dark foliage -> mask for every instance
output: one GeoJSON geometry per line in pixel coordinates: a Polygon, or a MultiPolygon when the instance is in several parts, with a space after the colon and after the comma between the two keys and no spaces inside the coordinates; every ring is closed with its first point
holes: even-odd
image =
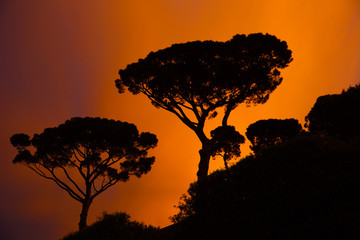
{"type": "Polygon", "coordinates": [[[273,145],[279,143],[290,140],[295,137],[300,135],[302,131],[302,127],[298,120],[294,119],[268,119],[266,120],[260,120],[248,126],[246,133],[247,138],[249,139],[252,145],[250,147],[253,151],[255,153],[259,152],[263,149],[273,145]]]}
{"type": "Polygon", "coordinates": [[[360,85],[356,85],[355,87],[350,87],[348,90],[344,91],[340,94],[327,95],[319,97],[310,112],[306,117],[306,125],[310,132],[330,135],[331,136],[345,137],[346,138],[360,135],[360,116],[359,112],[360,106],[360,85]]]}
{"type": "Polygon", "coordinates": [[[212,148],[211,155],[213,157],[220,156],[224,159],[225,168],[228,169],[228,165],[227,162],[234,158],[239,158],[241,153],[240,148],[240,144],[245,143],[245,138],[240,133],[236,131],[234,126],[220,126],[211,132],[211,144],[212,148]]]}
{"type": "Polygon", "coordinates": [[[135,221],[130,221],[130,216],[125,213],[118,213],[110,214],[104,213],[102,217],[98,221],[86,228],[77,232],[69,234],[61,240],[115,240],[119,239],[130,240],[152,240],[161,239],[158,237],[159,233],[159,229],[155,227],[146,225],[142,223],[135,221]]]}
{"type": "Polygon", "coordinates": [[[198,175],[198,180],[206,181],[210,158],[211,146],[210,141],[203,131],[206,119],[216,117],[218,108],[224,107],[225,111],[222,125],[226,126],[230,112],[236,108],[238,104],[244,103],[249,104],[258,104],[265,103],[271,94],[282,81],[279,70],[286,67],[292,61],[291,52],[288,48],[286,43],[268,34],[264,35],[259,33],[247,35],[237,35],[227,42],[199,41],[177,44],[165,49],[150,53],[145,59],[141,59],[136,63],[130,64],[124,69],[119,71],[120,78],[116,80],[116,85],[120,93],[124,92],[126,88],[133,94],[143,93],[149,98],[155,107],[162,108],[174,114],[186,125],[196,133],[202,144],[198,175]]]}
{"type": "Polygon", "coordinates": [[[340,239],[359,239],[360,235],[359,226],[360,196],[358,188],[360,181],[360,139],[342,140],[327,137],[311,136],[301,136],[285,143],[281,143],[263,150],[260,154],[247,157],[231,168],[231,180],[224,171],[217,171],[210,175],[207,197],[207,201],[203,202],[199,195],[201,189],[197,183],[192,184],[187,195],[179,205],[180,213],[173,217],[174,225],[172,239],[340,239]]]}
{"type": "Polygon", "coordinates": [[[86,226],[87,213],[94,198],[107,189],[120,181],[128,181],[131,175],[139,177],[151,170],[151,166],[156,158],[147,156],[149,149],[154,148],[157,144],[157,139],[155,135],[147,132],[139,134],[135,125],[119,121],[97,118],[73,118],[60,125],[57,127],[45,129],[42,134],[35,134],[31,140],[28,135],[22,134],[15,134],[10,139],[13,146],[17,148],[18,153],[12,163],[20,163],[26,166],[42,177],[53,181],[73,198],[82,204],[82,209],[79,226],[80,229],[86,226]]]}

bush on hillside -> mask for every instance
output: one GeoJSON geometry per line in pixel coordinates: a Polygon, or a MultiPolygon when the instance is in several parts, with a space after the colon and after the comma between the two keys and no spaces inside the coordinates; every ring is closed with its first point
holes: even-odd
{"type": "Polygon", "coordinates": [[[111,214],[107,214],[106,211],[98,220],[98,221],[84,229],[70,234],[61,240],[115,240],[119,239],[130,240],[138,240],[142,239],[153,240],[158,239],[157,236],[159,229],[150,225],[148,226],[142,223],[135,221],[130,221],[130,216],[123,212],[111,214]]]}

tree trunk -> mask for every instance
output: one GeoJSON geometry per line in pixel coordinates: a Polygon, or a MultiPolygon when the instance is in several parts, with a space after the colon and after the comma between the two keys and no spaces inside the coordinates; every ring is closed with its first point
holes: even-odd
{"type": "Polygon", "coordinates": [[[209,167],[210,157],[211,157],[209,152],[210,144],[208,143],[203,144],[202,148],[199,152],[200,156],[200,161],[198,166],[198,170],[197,174],[198,180],[199,183],[203,183],[207,182],[207,179],[209,167]]]}
{"type": "Polygon", "coordinates": [[[225,108],[224,116],[222,120],[222,126],[226,126],[228,125],[227,122],[231,112],[233,110],[237,107],[238,104],[234,103],[229,103],[225,108]]]}
{"type": "Polygon", "coordinates": [[[81,230],[87,227],[87,217],[89,208],[92,202],[91,200],[87,199],[85,199],[82,203],[82,210],[80,215],[79,230],[81,230]]]}
{"type": "Polygon", "coordinates": [[[224,160],[225,169],[229,174],[229,169],[227,161],[224,156],[223,160],[224,160]]]}

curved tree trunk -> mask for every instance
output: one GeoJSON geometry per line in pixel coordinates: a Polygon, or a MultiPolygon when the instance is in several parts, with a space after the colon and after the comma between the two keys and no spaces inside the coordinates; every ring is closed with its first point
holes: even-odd
{"type": "Polygon", "coordinates": [[[209,167],[210,157],[211,159],[209,148],[210,150],[210,145],[207,140],[205,143],[203,141],[202,148],[199,152],[200,156],[200,161],[198,166],[198,170],[197,174],[198,180],[199,183],[203,183],[207,182],[207,179],[209,167]]]}
{"type": "Polygon", "coordinates": [[[81,230],[87,227],[87,217],[89,208],[92,202],[91,200],[87,199],[85,199],[82,203],[82,210],[80,216],[79,226],[79,230],[81,230]]]}
{"type": "Polygon", "coordinates": [[[205,182],[207,181],[208,169],[209,169],[210,155],[206,153],[206,150],[202,149],[199,151],[200,157],[200,161],[198,167],[197,178],[198,176],[198,182],[205,182]]]}
{"type": "Polygon", "coordinates": [[[225,157],[223,158],[226,172],[229,173],[230,172],[226,158],[225,157]]]}
{"type": "Polygon", "coordinates": [[[237,107],[237,104],[235,103],[229,103],[225,108],[224,116],[223,117],[222,122],[222,126],[226,126],[228,125],[227,122],[231,112],[233,110],[237,107]]]}

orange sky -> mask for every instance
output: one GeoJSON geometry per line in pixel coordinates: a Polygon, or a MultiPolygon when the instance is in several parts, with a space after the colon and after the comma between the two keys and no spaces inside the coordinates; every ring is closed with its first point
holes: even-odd
{"type": "MultiPolygon", "coordinates": [[[[56,126],[73,116],[95,116],[111,118],[136,124],[140,131],[149,131],[158,135],[159,145],[152,153],[156,156],[156,162],[151,172],[140,179],[133,179],[125,184],[120,183],[98,197],[90,209],[89,223],[103,212],[126,211],[133,219],[157,226],[165,226],[170,224],[168,217],[176,213],[175,205],[190,183],[196,179],[199,143],[195,135],[172,114],[163,110],[155,109],[143,95],[118,94],[114,84],[118,70],[154,51],[167,47],[174,43],[198,40],[226,41],[236,34],[246,34],[260,32],[272,34],[285,41],[293,52],[294,61],[282,72],[284,80],[265,105],[248,108],[240,106],[230,115],[229,124],[234,125],[243,135],[248,125],[260,119],[275,118],[295,118],[302,122],[319,95],[337,93],[360,81],[360,2],[356,0],[311,1],[301,0],[264,0],[260,1],[222,0],[144,0],[124,1],[120,0],[92,1],[3,0],[0,4],[0,40],[1,116],[0,147],[2,159],[0,165],[1,214],[0,225],[0,239],[22,239],[26,236],[31,236],[35,239],[56,239],[77,228],[80,205],[55,185],[37,176],[23,166],[16,166],[11,163],[15,153],[8,140],[12,134],[20,132],[31,134],[41,132],[44,128],[56,126]]],[[[220,159],[210,162],[212,171],[222,166],[220,159]]],[[[212,129],[220,122],[215,119],[206,129],[212,129]]],[[[250,152],[245,144],[242,148],[243,156],[250,152]]]]}

